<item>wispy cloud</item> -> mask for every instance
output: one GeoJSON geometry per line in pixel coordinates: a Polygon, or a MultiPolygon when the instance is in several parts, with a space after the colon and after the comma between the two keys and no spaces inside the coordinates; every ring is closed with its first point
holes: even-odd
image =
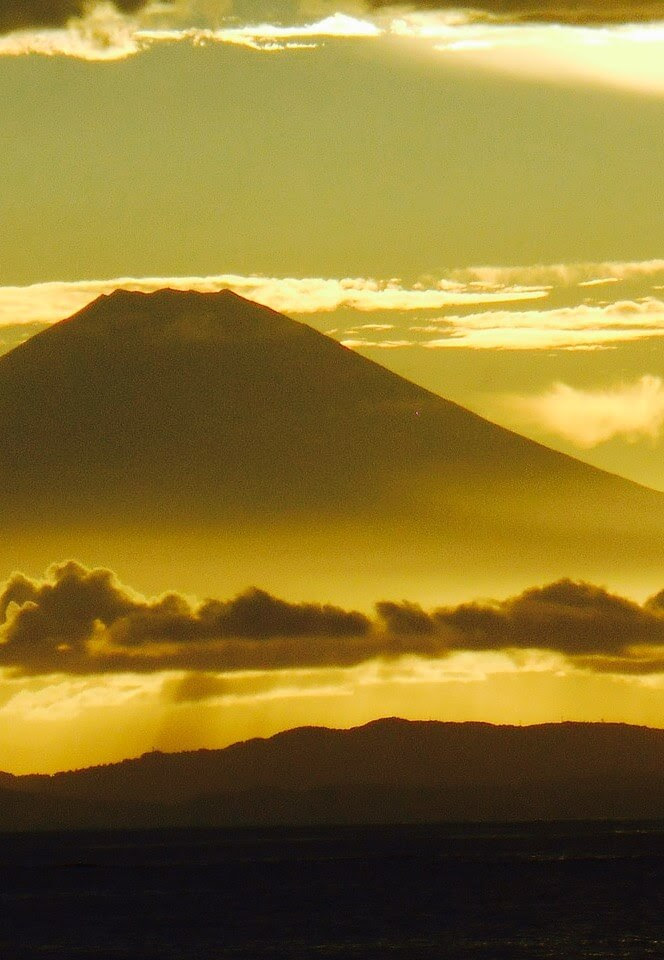
{"type": "Polygon", "coordinates": [[[564,287],[587,285],[591,283],[607,283],[620,281],[649,279],[655,282],[664,280],[664,259],[653,259],[642,261],[608,261],[526,265],[518,266],[483,265],[454,270],[449,273],[449,278],[464,283],[478,282],[485,286],[494,285],[534,285],[564,287]]]}
{"type": "Polygon", "coordinates": [[[536,396],[512,397],[509,403],[529,421],[535,423],[550,433],[563,437],[581,448],[591,448],[614,437],[622,437],[630,443],[645,439],[658,440],[664,426],[664,383],[659,376],[644,375],[632,384],[622,383],[605,389],[591,390],[577,389],[563,383],[556,383],[548,391],[536,396]]]}
{"type": "Polygon", "coordinates": [[[345,331],[346,334],[351,335],[357,334],[359,331],[368,332],[383,332],[394,329],[394,324],[380,323],[376,324],[372,323],[366,323],[357,325],[345,331]]]}
{"type": "Polygon", "coordinates": [[[406,340],[391,340],[371,341],[366,339],[348,338],[340,341],[342,345],[352,349],[370,348],[371,349],[398,349],[404,347],[409,347],[414,345],[412,341],[406,340]]]}
{"type": "Polygon", "coordinates": [[[430,349],[548,350],[555,349],[577,350],[607,348],[620,343],[664,336],[664,301],[649,297],[639,301],[618,301],[604,306],[588,304],[549,310],[499,311],[490,310],[465,316],[444,316],[437,323],[444,335],[421,343],[423,347],[430,349]]]}
{"type": "Polygon", "coordinates": [[[545,298],[549,292],[545,289],[514,287],[487,289],[443,278],[428,285],[403,286],[398,280],[380,280],[369,278],[282,278],[224,274],[207,277],[185,277],[119,278],[99,281],[51,282],[22,287],[12,286],[0,287],[0,325],[22,323],[53,322],[71,315],[98,297],[120,289],[149,293],[166,287],[203,292],[217,292],[226,288],[281,312],[301,314],[329,312],[345,307],[363,312],[399,310],[410,311],[467,305],[525,301],[545,298]]]}
{"type": "MultiPolygon", "coordinates": [[[[452,313],[409,326],[407,330],[417,334],[438,334],[427,339],[392,339],[390,346],[417,346],[430,350],[464,349],[501,351],[564,350],[594,350],[614,348],[620,344],[664,336],[664,302],[651,296],[637,300],[626,300],[605,304],[582,303],[575,306],[549,309],[488,310],[461,315],[452,313]]],[[[347,346],[357,349],[381,348],[388,341],[363,337],[351,338],[341,341],[347,346]]]]}

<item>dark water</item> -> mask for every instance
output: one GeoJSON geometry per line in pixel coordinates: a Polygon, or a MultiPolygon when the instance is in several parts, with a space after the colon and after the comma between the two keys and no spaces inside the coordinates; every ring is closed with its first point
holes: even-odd
{"type": "Polygon", "coordinates": [[[664,823],[569,824],[397,827],[83,833],[0,836],[0,956],[9,960],[107,958],[130,960],[178,960],[328,958],[443,960],[566,960],[664,958],[664,823]]]}

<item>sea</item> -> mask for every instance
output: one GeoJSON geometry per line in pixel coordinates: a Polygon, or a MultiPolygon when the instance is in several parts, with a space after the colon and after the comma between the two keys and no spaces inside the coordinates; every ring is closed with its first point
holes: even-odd
{"type": "Polygon", "coordinates": [[[664,957],[664,821],[660,822],[587,822],[218,829],[6,834],[0,836],[0,957],[10,960],[274,960],[383,960],[635,960],[664,957]]]}

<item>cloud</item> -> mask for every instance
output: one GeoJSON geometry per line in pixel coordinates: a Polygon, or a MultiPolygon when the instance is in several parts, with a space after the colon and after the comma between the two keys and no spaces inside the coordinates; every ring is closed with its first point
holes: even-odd
{"type": "Polygon", "coordinates": [[[550,649],[567,654],[618,654],[636,645],[662,645],[664,641],[664,618],[652,607],[647,609],[634,602],[587,583],[561,580],[546,586],[528,589],[519,595],[501,602],[464,604],[451,608],[441,608],[432,614],[433,621],[458,632],[461,642],[467,642],[472,649],[491,649],[513,647],[550,649]]]}
{"type": "Polygon", "coordinates": [[[574,306],[545,309],[489,310],[462,315],[452,314],[427,319],[426,323],[409,326],[410,331],[420,333],[438,333],[434,337],[423,340],[404,340],[378,341],[365,338],[351,338],[342,341],[347,347],[365,349],[369,348],[418,346],[432,350],[444,349],[507,350],[588,350],[609,349],[620,344],[664,336],[664,301],[648,295],[637,300],[622,300],[610,303],[582,303],[574,306]]]}
{"type": "Polygon", "coordinates": [[[365,339],[349,338],[340,341],[342,345],[350,349],[398,349],[415,345],[414,341],[404,340],[391,340],[373,341],[365,339]]]}
{"type": "Polygon", "coordinates": [[[434,619],[417,604],[405,601],[400,602],[380,601],[376,605],[376,611],[380,619],[385,625],[390,634],[412,636],[417,635],[434,635],[437,631],[434,619]]]}
{"type": "Polygon", "coordinates": [[[390,34],[429,49],[447,60],[451,58],[475,69],[556,84],[580,83],[621,88],[652,96],[664,96],[664,76],[661,69],[664,42],[664,1],[660,0],[649,4],[609,5],[599,0],[585,4],[544,4],[501,3],[488,0],[487,5],[477,4],[456,10],[451,4],[417,4],[395,14],[388,28],[390,34]]]}
{"type": "Polygon", "coordinates": [[[664,0],[609,5],[601,0],[538,4],[496,0],[464,7],[443,1],[407,4],[344,2],[338,5],[324,2],[272,4],[255,0],[246,5],[228,0],[123,0],[115,5],[109,0],[0,0],[0,56],[67,56],[89,61],[122,60],[162,44],[185,43],[195,46],[219,44],[241,46],[266,53],[308,51],[345,38],[370,42],[414,44],[446,57],[461,58],[474,68],[555,82],[579,82],[610,85],[661,96],[664,92],[661,64],[664,37],[659,21],[664,19],[664,0]]]}
{"type": "Polygon", "coordinates": [[[123,277],[114,279],[71,282],[50,282],[21,287],[9,286],[0,287],[0,329],[8,324],[52,323],[70,316],[101,295],[108,295],[119,289],[148,293],[165,288],[203,292],[217,292],[228,289],[278,311],[294,314],[324,313],[346,308],[368,313],[380,310],[399,310],[410,311],[489,303],[519,302],[545,298],[549,292],[545,289],[504,286],[500,289],[481,289],[476,286],[442,278],[425,285],[404,286],[397,279],[383,280],[372,278],[283,278],[222,274],[205,277],[153,277],[141,278],[123,277]]]}
{"type": "Polygon", "coordinates": [[[43,580],[33,580],[18,572],[9,579],[0,595],[0,616],[5,620],[0,630],[0,665],[30,674],[61,672],[74,674],[192,668],[232,669],[296,665],[302,660],[313,662],[335,662],[335,647],[342,638],[348,641],[346,652],[340,651],[339,662],[361,660],[366,652],[353,652],[355,639],[361,643],[370,631],[370,620],[363,614],[328,605],[288,603],[254,588],[228,601],[208,600],[196,605],[178,593],[168,593],[148,601],[120,583],[110,569],[88,569],[73,561],[51,567],[43,580]]]}
{"type": "Polygon", "coordinates": [[[514,407],[529,421],[552,433],[563,437],[581,448],[590,448],[619,436],[633,443],[644,438],[655,441],[660,436],[664,420],[664,383],[659,376],[644,375],[632,384],[623,383],[605,389],[595,390],[578,389],[558,382],[542,395],[510,398],[510,405],[514,407]]]}
{"type": "MultiPolygon", "coordinates": [[[[146,46],[140,42],[140,27],[151,22],[154,14],[170,10],[170,3],[127,2],[116,4],[110,2],[88,3],[75,0],[63,4],[46,1],[43,5],[45,12],[41,22],[19,24],[8,19],[5,30],[0,29],[0,56],[22,56],[33,54],[48,56],[65,56],[88,61],[112,61],[125,59],[138,53],[146,46]],[[50,22],[44,22],[48,15],[50,22]]],[[[31,10],[41,5],[41,1],[29,4],[31,10]]]]}
{"type": "Polygon", "coordinates": [[[438,659],[457,651],[546,651],[582,660],[585,669],[597,657],[599,671],[607,672],[606,662],[625,660],[625,673],[649,673],[664,660],[664,592],[641,605],[596,586],[566,580],[530,589],[506,600],[469,603],[427,611],[407,601],[380,601],[374,618],[331,605],[286,602],[254,587],[230,600],[209,599],[199,603],[173,592],[149,600],[120,583],[112,571],[103,568],[89,569],[73,561],[52,566],[42,580],[14,573],[0,593],[0,667],[16,676],[85,675],[179,671],[213,676],[189,678],[171,694],[179,702],[227,695],[228,687],[214,673],[346,667],[377,660],[391,661],[408,656],[438,659]]]}
{"type": "MultiPolygon", "coordinates": [[[[374,23],[338,12],[314,23],[285,25],[265,23],[257,25],[234,26],[223,29],[195,31],[194,36],[197,43],[215,42],[236,44],[258,50],[274,51],[288,49],[309,48],[317,44],[309,42],[327,38],[377,38],[383,34],[383,30],[374,23]]],[[[159,35],[143,33],[145,39],[160,39],[159,35]]]]}
{"type": "Polygon", "coordinates": [[[548,310],[490,311],[463,316],[449,315],[441,318],[437,321],[444,336],[431,339],[421,344],[428,349],[447,349],[462,348],[503,350],[600,349],[620,343],[664,336],[664,302],[654,297],[646,297],[638,301],[628,300],[601,305],[587,304],[548,310]]]}
{"type": "MultiPolygon", "coordinates": [[[[37,27],[56,27],[65,25],[74,18],[81,18],[95,5],[85,0],[0,0],[0,32],[5,33],[37,27]]],[[[114,6],[120,12],[133,13],[150,5],[153,0],[114,0],[114,6]]]]}
{"type": "Polygon", "coordinates": [[[286,16],[288,22],[274,23],[266,22],[238,23],[238,17],[229,15],[229,4],[220,0],[199,4],[185,0],[122,0],[118,3],[81,0],[30,0],[24,13],[13,17],[12,12],[19,5],[12,0],[0,0],[0,56],[20,56],[31,54],[50,56],[65,56],[91,61],[126,59],[160,44],[185,43],[195,46],[218,44],[238,45],[265,52],[310,49],[327,39],[359,38],[368,39],[382,36],[386,30],[373,22],[337,11],[319,21],[303,22],[301,17],[286,16]],[[200,20],[225,23],[220,26],[200,26],[200,20]]]}
{"type": "Polygon", "coordinates": [[[495,286],[528,284],[546,286],[577,286],[587,281],[609,281],[642,279],[647,278],[655,280],[661,278],[664,282],[664,259],[652,259],[643,261],[588,261],[572,263],[543,264],[512,266],[481,265],[452,270],[448,275],[451,280],[464,284],[479,283],[484,287],[495,286]]]}
{"type": "Polygon", "coordinates": [[[394,329],[394,324],[377,324],[367,323],[358,325],[345,331],[346,334],[356,334],[360,331],[377,332],[383,332],[394,329]]]}
{"type": "Polygon", "coordinates": [[[538,0],[531,2],[521,0],[480,0],[466,5],[450,0],[416,0],[403,5],[396,4],[393,0],[368,0],[369,6],[377,10],[395,7],[405,7],[410,10],[441,11],[452,11],[456,17],[464,16],[471,20],[486,20],[510,23],[554,23],[584,25],[659,21],[664,19],[664,3],[660,0],[596,0],[538,0]]]}

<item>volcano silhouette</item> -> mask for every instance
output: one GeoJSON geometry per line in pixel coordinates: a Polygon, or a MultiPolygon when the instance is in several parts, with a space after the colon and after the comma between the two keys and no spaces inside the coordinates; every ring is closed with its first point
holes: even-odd
{"type": "Polygon", "coordinates": [[[0,531],[3,535],[1,563],[43,565],[71,554],[127,571],[133,562],[160,563],[165,554],[182,556],[182,568],[201,570],[217,563],[231,586],[255,582],[283,589],[290,584],[323,583],[328,594],[375,599],[391,590],[423,596],[445,581],[484,589],[556,575],[597,577],[661,587],[664,555],[664,496],[527,440],[409,382],[300,323],[227,291],[211,294],[164,290],[151,294],[116,291],[29,340],[0,359],[0,531]]]}

